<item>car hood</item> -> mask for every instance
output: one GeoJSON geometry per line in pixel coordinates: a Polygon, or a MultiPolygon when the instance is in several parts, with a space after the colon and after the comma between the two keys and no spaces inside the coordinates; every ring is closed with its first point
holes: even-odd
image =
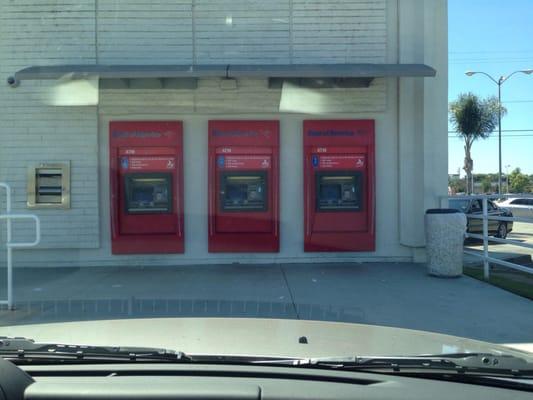
{"type": "Polygon", "coordinates": [[[215,354],[307,357],[361,355],[408,355],[468,352],[510,353],[524,357],[528,353],[500,345],[435,333],[404,329],[360,324],[293,320],[237,318],[157,318],[153,319],[130,319],[70,322],[0,327],[0,336],[31,338],[39,342],[115,346],[140,346],[172,349],[191,354],[215,354]],[[304,335],[308,343],[299,343],[304,335]]]}

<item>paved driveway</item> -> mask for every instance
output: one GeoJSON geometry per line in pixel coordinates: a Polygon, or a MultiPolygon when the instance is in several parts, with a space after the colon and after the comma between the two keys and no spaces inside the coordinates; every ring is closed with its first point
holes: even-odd
{"type": "MultiPolygon", "coordinates": [[[[504,244],[492,242],[489,242],[489,250],[490,256],[497,258],[511,261],[523,265],[527,265],[531,264],[531,257],[533,253],[533,249],[516,246],[509,244],[504,244]]],[[[513,229],[507,238],[511,240],[515,240],[522,243],[533,245],[533,223],[523,223],[515,222],[513,225],[513,229]]],[[[479,240],[472,240],[472,239],[467,242],[467,248],[482,255],[483,252],[483,242],[479,240]]],[[[481,259],[465,255],[465,264],[479,264],[481,259]]]]}
{"type": "MultiPolygon", "coordinates": [[[[429,277],[423,265],[406,263],[345,263],[341,264],[285,265],[230,265],[153,268],[15,269],[15,285],[16,311],[0,310],[0,325],[119,318],[186,316],[292,318],[354,322],[425,330],[501,343],[522,342],[533,342],[533,302],[471,278],[444,279],[429,277]]],[[[0,270],[0,296],[5,298],[5,270],[0,270]]]]}

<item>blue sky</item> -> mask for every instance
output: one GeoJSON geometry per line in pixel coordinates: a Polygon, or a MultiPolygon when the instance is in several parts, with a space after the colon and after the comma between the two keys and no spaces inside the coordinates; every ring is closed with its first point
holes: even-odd
{"type": "MultiPolygon", "coordinates": [[[[449,0],[449,100],[455,100],[460,92],[470,92],[483,96],[497,95],[497,86],[486,77],[481,75],[468,77],[463,73],[467,70],[483,71],[497,78],[501,75],[507,75],[516,70],[533,69],[533,0],[449,0]]],[[[502,122],[502,158],[503,172],[518,167],[525,173],[533,174],[533,75],[516,74],[502,85],[502,101],[509,112],[502,122]],[[504,132],[508,130],[530,130],[524,131],[504,132]]],[[[496,132],[488,139],[475,142],[473,148],[474,173],[498,172],[498,136],[496,132]]],[[[449,173],[457,173],[458,168],[462,168],[464,156],[463,142],[456,138],[455,133],[449,133],[449,173]]]]}

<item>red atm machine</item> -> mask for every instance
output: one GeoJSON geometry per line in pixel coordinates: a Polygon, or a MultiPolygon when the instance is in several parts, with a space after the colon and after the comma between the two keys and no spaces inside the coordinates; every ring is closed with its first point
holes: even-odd
{"type": "Polygon", "coordinates": [[[208,164],[209,180],[208,185],[209,207],[209,252],[279,252],[279,121],[209,121],[209,159],[208,164]]]}
{"type": "Polygon", "coordinates": [[[110,174],[111,204],[111,237],[113,254],[180,253],[184,252],[183,199],[183,166],[182,125],[181,121],[112,121],[110,125],[110,174]]]}
{"type": "Polygon", "coordinates": [[[304,125],[304,225],[305,232],[304,247],[305,252],[375,251],[374,148],[374,120],[305,120],[304,125]]]}

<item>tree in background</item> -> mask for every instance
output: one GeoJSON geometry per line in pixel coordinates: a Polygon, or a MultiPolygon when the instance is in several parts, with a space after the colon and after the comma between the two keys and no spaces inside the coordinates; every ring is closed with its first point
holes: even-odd
{"type": "Polygon", "coordinates": [[[483,193],[491,193],[492,191],[492,179],[489,177],[491,176],[486,176],[481,180],[482,188],[483,193]]]}
{"type": "Polygon", "coordinates": [[[452,194],[463,193],[465,193],[466,189],[465,181],[462,179],[449,179],[449,187],[451,191],[452,194]]]}
{"type": "MultiPolygon", "coordinates": [[[[482,99],[471,93],[463,93],[458,96],[456,101],[451,102],[449,107],[450,115],[450,121],[454,129],[457,133],[464,141],[465,158],[463,168],[467,177],[467,193],[471,195],[473,187],[472,173],[473,169],[473,161],[471,157],[471,151],[473,143],[478,139],[484,139],[488,138],[498,125],[498,111],[500,106],[496,97],[489,97],[482,99]]],[[[502,107],[502,115],[506,114],[506,109],[502,107]]]]}
{"type": "Polygon", "coordinates": [[[520,168],[515,168],[509,176],[510,192],[515,193],[524,193],[529,190],[531,184],[530,180],[527,175],[521,173],[520,168]]]}

